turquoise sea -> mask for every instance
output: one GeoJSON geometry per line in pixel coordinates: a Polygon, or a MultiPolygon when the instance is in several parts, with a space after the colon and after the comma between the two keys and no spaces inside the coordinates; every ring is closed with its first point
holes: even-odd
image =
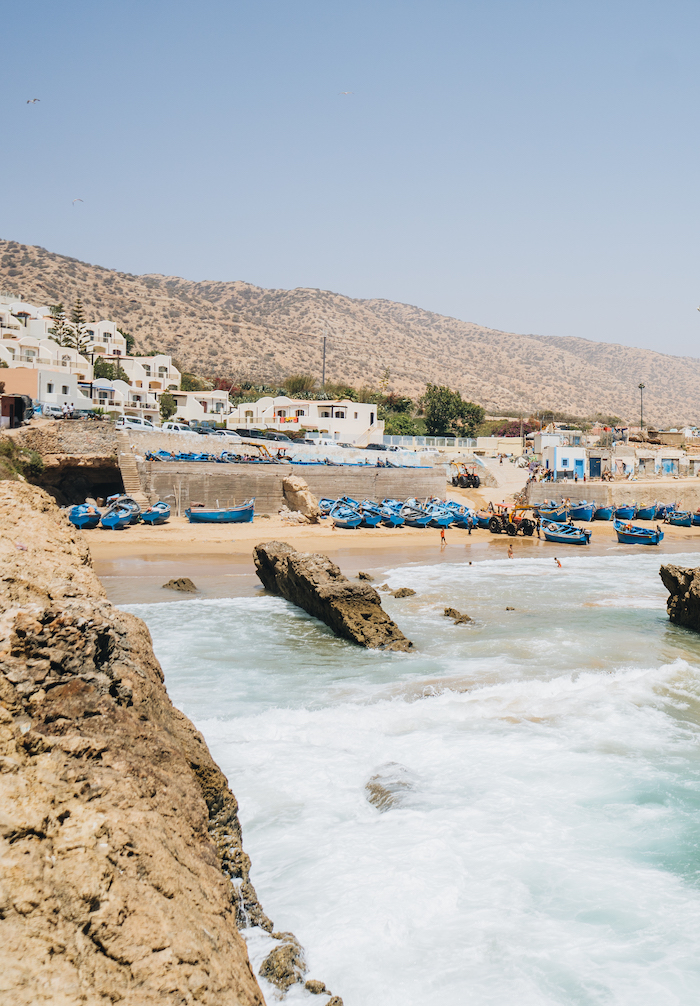
{"type": "MultiPolygon", "coordinates": [[[[669,625],[657,554],[583,556],[565,550],[560,570],[550,557],[376,569],[378,581],[416,589],[413,598],[384,598],[384,605],[416,647],[413,654],[368,652],[335,638],[327,628],[286,602],[266,595],[127,606],[148,623],[173,701],[200,727],[239,800],[245,842],[260,899],[279,930],[293,930],[306,948],[310,977],[320,978],[350,1006],[692,1006],[700,999],[700,635],[669,625]],[[403,780],[396,803],[383,811],[369,803],[366,783],[375,775],[403,780]],[[446,605],[472,615],[473,622],[456,626],[441,613],[446,605]]],[[[270,942],[259,930],[246,933],[256,969],[270,942]]],[[[320,1000],[296,986],[286,998],[289,1004],[320,1000]]],[[[699,565],[700,554],[668,557],[680,564],[699,565]]]]}

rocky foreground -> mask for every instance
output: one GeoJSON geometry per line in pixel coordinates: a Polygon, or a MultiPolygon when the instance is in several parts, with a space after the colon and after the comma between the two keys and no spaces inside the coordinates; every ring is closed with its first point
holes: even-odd
{"type": "Polygon", "coordinates": [[[289,600],[324,622],[338,635],[365,647],[407,652],[413,645],[381,607],[381,600],[376,590],[367,582],[354,583],[347,579],[336,565],[326,556],[320,554],[299,552],[286,542],[271,541],[257,545],[254,550],[254,558],[257,574],[266,589],[289,600]]]}
{"type": "Polygon", "coordinates": [[[671,622],[700,632],[700,568],[680,567],[670,564],[660,566],[660,576],[670,595],[667,602],[667,609],[671,622]]]}
{"type": "Polygon", "coordinates": [[[272,930],[249,880],[250,862],[242,847],[236,800],[198,730],[170,703],[145,624],[111,606],[93,572],[87,547],[46,493],[34,486],[0,481],[0,1003],[34,1004],[206,1004],[210,1006],[261,1006],[263,999],[237,926],[247,923],[272,930]]]}

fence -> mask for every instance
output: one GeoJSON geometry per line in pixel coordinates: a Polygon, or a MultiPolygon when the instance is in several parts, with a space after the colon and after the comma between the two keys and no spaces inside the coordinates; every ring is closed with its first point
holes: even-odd
{"type": "Polygon", "coordinates": [[[478,445],[476,439],[470,438],[414,436],[383,435],[383,443],[387,445],[398,446],[411,450],[420,447],[451,448],[474,448],[478,445]]]}

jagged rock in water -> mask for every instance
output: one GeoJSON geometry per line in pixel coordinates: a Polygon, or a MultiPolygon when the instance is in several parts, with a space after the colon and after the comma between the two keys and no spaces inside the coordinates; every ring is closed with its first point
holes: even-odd
{"type": "Polygon", "coordinates": [[[272,930],[249,879],[250,862],[243,849],[235,798],[196,727],[170,703],[146,625],[139,619],[110,605],[93,570],[86,542],[41,488],[6,480],[0,483],[0,924],[2,935],[0,1000],[20,1006],[60,1002],[66,1006],[118,1002],[124,1006],[151,1006],[162,1001],[219,1006],[262,1006],[263,999],[236,923],[245,920],[272,930]],[[14,548],[19,512],[26,552],[14,548]]]}
{"type": "Polygon", "coordinates": [[[456,609],[448,607],[444,609],[444,616],[454,619],[454,624],[465,624],[472,621],[471,615],[461,613],[456,609]]]}
{"type": "Polygon", "coordinates": [[[393,596],[396,598],[401,598],[415,595],[416,591],[413,589],[404,587],[392,591],[393,596]]]}
{"type": "Polygon", "coordinates": [[[507,606],[505,610],[508,611],[514,611],[515,609],[515,607],[511,606],[507,606]]]}
{"type": "Polygon", "coordinates": [[[360,580],[371,582],[375,579],[373,576],[366,572],[361,571],[357,573],[357,578],[360,580]]]}
{"type": "Polygon", "coordinates": [[[325,983],[311,979],[305,982],[305,988],[313,994],[329,994],[326,989],[325,983]]]}
{"type": "Polygon", "coordinates": [[[290,510],[298,512],[307,518],[308,522],[317,523],[320,513],[318,502],[309,489],[308,485],[304,479],[296,475],[288,475],[283,478],[283,493],[290,510]]]}
{"type": "Polygon", "coordinates": [[[174,578],[163,584],[163,589],[171,589],[184,592],[196,592],[197,588],[191,579],[187,577],[183,577],[179,578],[174,578]]]}
{"type": "Polygon", "coordinates": [[[368,781],[365,786],[368,801],[383,813],[393,807],[401,805],[406,795],[413,787],[415,779],[413,775],[403,766],[393,761],[381,767],[377,771],[368,781]]]}
{"type": "Polygon", "coordinates": [[[338,996],[332,996],[332,998],[326,1002],[325,1006],[344,1006],[342,998],[338,996]]]}
{"type": "Polygon", "coordinates": [[[670,564],[660,566],[659,574],[670,595],[667,602],[667,611],[671,622],[690,628],[696,631],[700,631],[700,568],[680,567],[670,564]]]}
{"type": "Polygon", "coordinates": [[[259,970],[259,975],[285,993],[293,984],[303,982],[303,977],[307,970],[302,947],[292,933],[274,933],[273,937],[281,941],[281,945],[273,949],[264,960],[259,970]]]}
{"type": "Polygon", "coordinates": [[[350,582],[328,557],[320,554],[298,552],[288,543],[274,541],[259,544],[253,549],[257,575],[268,590],[284,597],[326,623],[338,635],[368,648],[407,651],[413,646],[382,608],[379,595],[369,584],[350,582]]]}

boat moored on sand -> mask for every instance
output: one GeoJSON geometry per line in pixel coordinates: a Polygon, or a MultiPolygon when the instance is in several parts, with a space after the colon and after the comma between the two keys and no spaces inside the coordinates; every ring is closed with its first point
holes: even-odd
{"type": "Polygon", "coordinates": [[[238,506],[222,508],[190,507],[184,511],[190,523],[233,523],[252,522],[254,517],[254,507],[255,497],[238,506]]]}
{"type": "Polygon", "coordinates": [[[571,544],[584,545],[589,543],[592,534],[591,530],[576,527],[574,524],[556,522],[543,520],[541,523],[541,528],[547,541],[559,544],[571,544]]]}
{"type": "Polygon", "coordinates": [[[652,529],[634,525],[630,522],[624,522],[615,520],[614,526],[617,536],[618,542],[624,544],[658,545],[664,537],[664,533],[659,529],[652,529]]]}

